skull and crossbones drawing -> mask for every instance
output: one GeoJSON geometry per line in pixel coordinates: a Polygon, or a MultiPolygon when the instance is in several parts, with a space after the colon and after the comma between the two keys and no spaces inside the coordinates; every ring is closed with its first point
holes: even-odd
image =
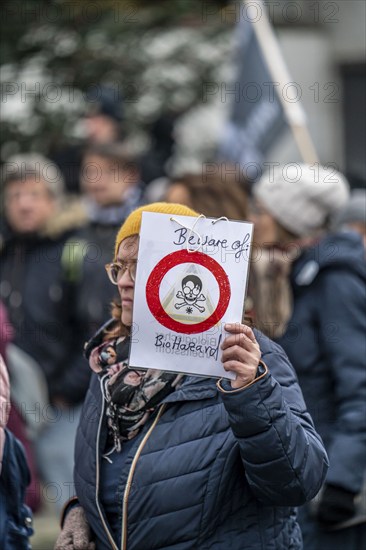
{"type": "Polygon", "coordinates": [[[199,305],[197,302],[201,302],[206,300],[206,297],[201,293],[202,287],[202,282],[200,278],[194,275],[188,275],[182,279],[182,291],[177,291],[176,298],[183,299],[183,302],[175,303],[175,308],[180,309],[185,306],[188,306],[187,311],[189,313],[188,309],[194,307],[202,313],[205,311],[205,307],[199,305]]]}

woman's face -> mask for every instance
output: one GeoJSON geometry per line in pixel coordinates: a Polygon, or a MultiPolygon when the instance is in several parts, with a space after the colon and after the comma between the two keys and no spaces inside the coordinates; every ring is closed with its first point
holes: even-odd
{"type": "MultiPolygon", "coordinates": [[[[118,289],[121,300],[122,310],[121,320],[124,325],[130,327],[132,324],[132,318],[134,294],[135,283],[132,279],[128,268],[123,273],[118,282],[118,289]]],[[[139,236],[131,236],[123,240],[119,247],[116,261],[125,264],[131,265],[137,260],[139,240],[139,236]]]]}
{"type": "Polygon", "coordinates": [[[82,188],[86,195],[101,206],[121,205],[125,191],[134,183],[133,174],[127,169],[125,169],[114,160],[95,154],[87,154],[83,161],[81,182],[82,188]]]}

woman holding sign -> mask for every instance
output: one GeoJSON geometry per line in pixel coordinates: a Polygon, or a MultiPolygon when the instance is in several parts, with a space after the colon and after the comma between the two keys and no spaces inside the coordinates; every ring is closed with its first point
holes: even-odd
{"type": "Polygon", "coordinates": [[[103,327],[86,347],[86,353],[94,373],[85,403],[76,441],[75,462],[75,496],[66,507],[63,519],[63,528],[56,545],[56,550],[73,549],[183,550],[194,549],[238,550],[249,549],[302,549],[301,535],[294,507],[312,499],[319,491],[328,467],[327,456],[306,409],[293,369],[281,348],[259,333],[240,323],[225,325],[226,335],[220,350],[224,370],[235,374],[234,380],[206,378],[159,371],[128,368],[128,361],[135,287],[135,282],[142,212],[153,212],[185,216],[198,216],[194,211],[181,205],[158,203],[138,209],[128,217],[117,235],[114,262],[107,267],[110,280],[118,286],[120,302],[113,310],[113,319],[103,327]]]}

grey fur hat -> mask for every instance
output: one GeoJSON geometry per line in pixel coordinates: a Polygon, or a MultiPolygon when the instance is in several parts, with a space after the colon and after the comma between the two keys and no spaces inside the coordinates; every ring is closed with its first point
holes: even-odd
{"type": "Polygon", "coordinates": [[[253,194],[280,225],[295,235],[301,237],[310,236],[319,230],[329,226],[332,219],[347,202],[349,195],[349,184],[343,175],[332,168],[323,167],[316,164],[311,166],[303,164],[292,163],[287,165],[281,166],[263,175],[261,179],[254,185],[253,194]]]}

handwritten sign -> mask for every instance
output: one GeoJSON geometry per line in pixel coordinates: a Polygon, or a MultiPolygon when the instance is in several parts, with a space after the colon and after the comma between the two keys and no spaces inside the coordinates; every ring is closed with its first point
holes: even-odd
{"type": "Polygon", "coordinates": [[[193,374],[203,376],[235,378],[233,374],[224,371],[221,361],[221,344],[226,335],[224,324],[228,322],[241,322],[247,281],[253,228],[252,224],[244,222],[177,216],[145,212],[142,217],[134,301],[132,340],[130,355],[130,366],[193,374]]]}

